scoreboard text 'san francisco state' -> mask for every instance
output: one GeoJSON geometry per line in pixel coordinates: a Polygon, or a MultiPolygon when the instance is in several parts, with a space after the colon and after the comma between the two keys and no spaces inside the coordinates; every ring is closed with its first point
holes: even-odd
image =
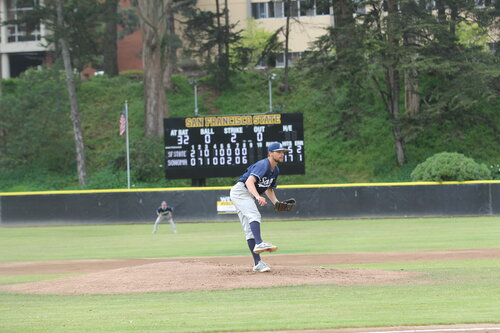
{"type": "Polygon", "coordinates": [[[281,143],[291,151],[286,152],[284,162],[279,166],[281,174],[305,174],[304,146],[303,117],[301,113],[291,114],[260,114],[217,116],[204,116],[184,118],[172,118],[164,119],[165,157],[166,179],[191,178],[234,177],[241,175],[248,166],[263,158],[267,157],[267,146],[271,143],[277,141],[281,143]]]}

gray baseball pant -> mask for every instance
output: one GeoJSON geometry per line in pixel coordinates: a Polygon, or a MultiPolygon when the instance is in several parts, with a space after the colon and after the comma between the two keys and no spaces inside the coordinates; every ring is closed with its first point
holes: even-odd
{"type": "Polygon", "coordinates": [[[230,197],[236,209],[245,234],[247,240],[255,238],[251,230],[250,225],[251,222],[261,222],[261,215],[256,204],[254,197],[250,193],[245,186],[243,182],[237,182],[231,189],[230,193],[230,197]]]}
{"type": "Polygon", "coordinates": [[[165,216],[158,216],[158,217],[155,222],[153,229],[153,233],[156,233],[158,230],[158,225],[159,223],[167,221],[170,225],[172,228],[174,233],[176,233],[176,227],[174,222],[172,218],[169,218],[165,216]]]}

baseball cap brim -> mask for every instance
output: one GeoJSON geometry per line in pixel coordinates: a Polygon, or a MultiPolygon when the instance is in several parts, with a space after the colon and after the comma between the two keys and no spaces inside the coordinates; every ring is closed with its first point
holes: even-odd
{"type": "Polygon", "coordinates": [[[269,152],[284,151],[290,151],[290,150],[284,147],[281,143],[277,142],[273,142],[268,146],[268,150],[269,152]]]}

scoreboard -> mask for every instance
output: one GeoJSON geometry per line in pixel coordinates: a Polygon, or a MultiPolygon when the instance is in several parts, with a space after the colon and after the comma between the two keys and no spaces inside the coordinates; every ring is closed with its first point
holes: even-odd
{"type": "Polygon", "coordinates": [[[188,178],[197,179],[216,177],[235,177],[243,174],[248,166],[268,156],[267,147],[270,143],[277,141],[281,143],[291,151],[285,153],[284,162],[279,165],[280,174],[305,174],[304,146],[303,117],[301,113],[289,114],[262,114],[211,116],[200,116],[184,118],[164,118],[165,164],[166,179],[188,178]]]}

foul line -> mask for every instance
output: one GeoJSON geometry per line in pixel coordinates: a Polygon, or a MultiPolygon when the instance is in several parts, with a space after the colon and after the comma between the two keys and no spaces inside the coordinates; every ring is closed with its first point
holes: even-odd
{"type": "Polygon", "coordinates": [[[437,329],[427,329],[409,330],[387,331],[380,331],[360,332],[356,332],[359,333],[414,333],[435,332],[467,332],[478,331],[491,330],[500,331],[500,328],[490,327],[487,327],[483,328],[453,328],[445,329],[447,328],[437,329]]]}

